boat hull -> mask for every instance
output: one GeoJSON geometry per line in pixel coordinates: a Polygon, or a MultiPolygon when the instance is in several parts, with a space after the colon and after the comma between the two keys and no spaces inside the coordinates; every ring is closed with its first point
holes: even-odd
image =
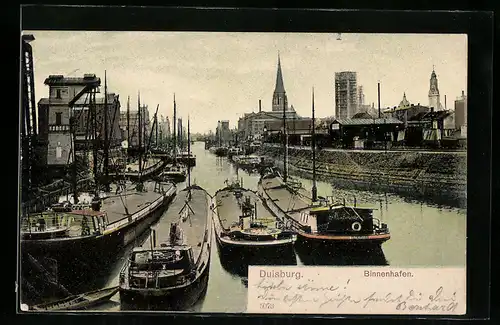
{"type": "Polygon", "coordinates": [[[67,298],[62,301],[57,301],[53,303],[38,305],[31,307],[31,310],[38,311],[57,311],[76,310],[80,310],[89,308],[108,300],[118,292],[118,287],[113,287],[115,288],[110,288],[99,290],[85,294],[80,295],[67,298]],[[87,297],[91,295],[95,295],[97,297],[87,297]],[[79,299],[80,297],[85,299],[79,299]]]}
{"type": "Polygon", "coordinates": [[[194,281],[182,286],[158,289],[136,289],[132,290],[121,287],[119,292],[120,296],[121,308],[122,310],[161,309],[184,309],[188,308],[194,304],[203,296],[206,291],[208,283],[210,258],[207,261],[207,265],[203,271],[194,281]]]}
{"type": "Polygon", "coordinates": [[[289,238],[274,240],[260,241],[238,240],[233,240],[226,236],[224,236],[224,232],[216,215],[214,213],[214,221],[213,221],[216,240],[220,253],[224,256],[268,256],[269,258],[283,256],[283,254],[287,254],[293,246],[297,236],[293,235],[289,238]]]}

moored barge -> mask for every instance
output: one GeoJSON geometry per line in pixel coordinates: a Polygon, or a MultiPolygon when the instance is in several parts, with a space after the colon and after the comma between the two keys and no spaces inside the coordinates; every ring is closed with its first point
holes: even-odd
{"type": "Polygon", "coordinates": [[[107,262],[113,260],[121,249],[133,242],[148,229],[150,225],[156,222],[176,194],[176,186],[171,183],[163,183],[145,182],[139,190],[132,190],[117,194],[110,193],[107,197],[94,200],[91,209],[76,206],[56,209],[26,216],[22,219],[21,228],[21,256],[26,257],[30,255],[38,259],[50,259],[56,263],[58,279],[65,284],[75,285],[79,282],[84,281],[85,276],[94,271],[102,272],[107,262]]]}
{"type": "Polygon", "coordinates": [[[205,291],[208,282],[211,251],[210,246],[212,231],[212,211],[210,207],[212,197],[202,188],[194,184],[179,192],[166,213],[152,229],[150,238],[144,242],[143,246],[134,249],[120,273],[120,299],[123,305],[140,306],[144,303],[151,304],[159,303],[175,308],[182,304],[183,308],[196,303],[205,291]]]}
{"type": "Polygon", "coordinates": [[[339,248],[344,247],[355,248],[379,246],[391,237],[387,224],[374,217],[372,208],[347,205],[343,202],[334,202],[332,198],[320,198],[315,203],[311,197],[300,185],[289,182],[284,182],[280,175],[273,171],[264,175],[259,182],[258,187],[266,206],[281,220],[288,226],[293,228],[297,233],[298,242],[304,243],[325,244],[333,245],[339,248]]]}
{"type": "Polygon", "coordinates": [[[236,181],[221,189],[216,192],[213,200],[214,212],[214,226],[217,242],[223,255],[260,255],[279,256],[293,251],[293,245],[296,239],[296,235],[289,229],[285,229],[283,223],[271,212],[265,207],[261,199],[256,192],[250,190],[242,187],[238,181],[236,181]]]}

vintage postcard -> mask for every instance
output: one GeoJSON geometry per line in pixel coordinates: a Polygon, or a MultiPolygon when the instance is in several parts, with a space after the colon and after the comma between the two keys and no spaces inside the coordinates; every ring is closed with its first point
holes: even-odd
{"type": "Polygon", "coordinates": [[[23,30],[22,35],[21,131],[19,237],[19,311],[32,313],[65,311],[100,312],[197,312],[304,314],[462,315],[466,313],[467,91],[467,34],[290,33],[89,31],[23,30]]]}

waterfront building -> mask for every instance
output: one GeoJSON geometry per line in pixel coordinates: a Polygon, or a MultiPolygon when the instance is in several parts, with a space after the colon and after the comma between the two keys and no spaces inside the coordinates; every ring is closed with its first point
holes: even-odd
{"type": "Polygon", "coordinates": [[[229,143],[232,137],[231,132],[229,125],[229,121],[227,120],[219,120],[216,129],[216,142],[218,145],[219,141],[222,146],[227,146],[229,143]]]}
{"type": "Polygon", "coordinates": [[[177,121],[177,130],[176,128],[177,135],[176,133],[177,144],[178,148],[182,148],[184,137],[183,138],[184,132],[183,127],[182,118],[178,118],[177,121]]]}
{"type": "Polygon", "coordinates": [[[44,147],[41,153],[41,160],[43,164],[49,168],[49,172],[61,176],[68,164],[72,163],[74,159],[75,153],[73,149],[74,143],[74,138],[70,128],[70,121],[74,116],[74,104],[86,94],[100,86],[101,80],[94,74],[85,74],[84,77],[65,77],[62,75],[51,75],[45,79],[44,84],[49,86],[49,97],[40,99],[38,103],[38,117],[39,135],[40,141],[44,142],[44,147]]]}
{"type": "Polygon", "coordinates": [[[127,120],[127,111],[120,111],[120,117],[119,124],[125,139],[129,136],[128,143],[129,147],[139,147],[139,131],[142,131],[141,139],[141,143],[143,147],[148,143],[147,140],[149,138],[150,126],[148,105],[143,105],[140,110],[141,114],[141,120],[139,124],[139,110],[130,110],[128,116],[128,123],[127,120]],[[127,131],[127,126],[129,126],[131,130],[127,131]]]}
{"type": "Polygon", "coordinates": [[[347,71],[342,72],[335,72],[335,118],[349,118],[356,114],[358,109],[358,99],[357,76],[357,72],[347,71]]]}
{"type": "Polygon", "coordinates": [[[462,91],[462,95],[455,100],[455,106],[454,104],[455,112],[455,126],[456,130],[460,130],[460,135],[463,137],[467,137],[467,96],[465,95],[464,91],[462,91]]]}

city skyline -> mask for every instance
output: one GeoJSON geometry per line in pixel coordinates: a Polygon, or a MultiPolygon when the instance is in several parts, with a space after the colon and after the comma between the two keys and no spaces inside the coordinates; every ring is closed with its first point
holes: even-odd
{"type": "Polygon", "coordinates": [[[86,73],[96,73],[104,86],[104,70],[107,71],[108,91],[120,95],[122,110],[126,109],[127,96],[130,96],[131,109],[136,111],[138,91],[141,97],[141,104],[147,104],[152,118],[156,105],[160,104],[159,115],[168,116],[172,122],[174,92],[176,97],[178,116],[186,120],[189,114],[192,133],[207,133],[215,130],[218,120],[229,120],[231,129],[236,127],[238,119],[245,113],[258,112],[259,98],[262,102],[262,110],[270,111],[275,83],[279,51],[284,84],[289,105],[293,105],[299,115],[310,116],[311,106],[311,91],[314,86],[316,117],[334,116],[335,108],[334,72],[355,71],[358,76],[357,84],[363,86],[366,104],[377,106],[377,81],[381,82],[381,108],[398,105],[405,93],[410,103],[428,105],[429,80],[434,66],[437,75],[442,105],[446,94],[448,109],[452,109],[454,100],[461,95],[463,89],[467,95],[467,35],[452,34],[342,34],[342,40],[336,40],[337,34],[293,33],[220,33],[198,32],[99,32],[67,31],[23,31],[36,37],[33,46],[36,101],[48,96],[48,87],[42,83],[50,75],[81,76],[86,73]]]}

